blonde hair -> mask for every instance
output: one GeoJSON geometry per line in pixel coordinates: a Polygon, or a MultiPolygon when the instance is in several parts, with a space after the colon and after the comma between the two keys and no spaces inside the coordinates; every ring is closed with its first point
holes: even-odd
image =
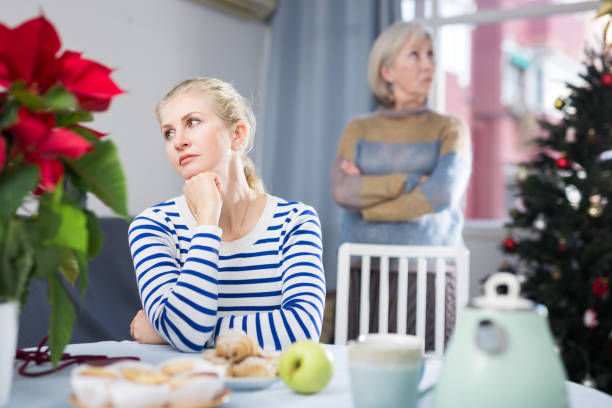
{"type": "Polygon", "coordinates": [[[161,118],[160,113],[163,108],[171,99],[191,91],[196,91],[201,92],[211,101],[216,114],[224,123],[228,128],[232,128],[240,122],[243,122],[247,128],[247,137],[245,142],[241,145],[242,160],[244,167],[244,173],[250,188],[263,194],[264,190],[263,182],[256,173],[253,162],[247,155],[253,149],[253,141],[256,129],[256,119],[250,104],[231,84],[214,78],[201,77],[183,81],[171,89],[161,101],[157,104],[156,111],[157,118],[161,123],[161,118]]]}
{"type": "Polygon", "coordinates": [[[393,107],[395,102],[391,86],[381,75],[381,68],[392,64],[403,45],[409,40],[411,45],[426,39],[431,40],[431,36],[421,24],[400,22],[389,27],[380,34],[374,43],[369,56],[367,77],[370,90],[376,102],[384,107],[393,107]]]}

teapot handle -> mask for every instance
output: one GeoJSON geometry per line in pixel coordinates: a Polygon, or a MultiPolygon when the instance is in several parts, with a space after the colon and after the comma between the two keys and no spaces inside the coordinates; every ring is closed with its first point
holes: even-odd
{"type": "Polygon", "coordinates": [[[486,282],[485,285],[485,298],[491,298],[499,296],[504,296],[508,298],[517,299],[520,297],[520,283],[516,275],[506,272],[501,272],[493,274],[486,282]],[[499,286],[503,286],[505,285],[508,289],[506,295],[502,295],[498,294],[497,289],[499,286]]]}

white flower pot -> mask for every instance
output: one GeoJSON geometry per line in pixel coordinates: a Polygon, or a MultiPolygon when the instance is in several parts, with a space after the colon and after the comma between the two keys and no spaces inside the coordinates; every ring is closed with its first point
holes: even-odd
{"type": "Polygon", "coordinates": [[[14,367],[14,362],[18,329],[18,302],[0,302],[0,322],[2,322],[2,331],[0,334],[0,406],[5,405],[9,399],[14,367]]]}

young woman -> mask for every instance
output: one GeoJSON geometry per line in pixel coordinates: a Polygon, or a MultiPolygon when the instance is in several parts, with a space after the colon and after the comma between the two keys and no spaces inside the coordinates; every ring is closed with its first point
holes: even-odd
{"type": "Polygon", "coordinates": [[[322,243],[319,219],[314,209],[302,203],[288,201],[266,194],[247,154],[252,147],[255,124],[253,112],[245,99],[229,84],[213,78],[199,78],[182,82],[172,89],[157,106],[157,114],[170,162],[185,181],[182,195],[147,209],[134,219],[129,228],[129,241],[143,310],[138,312],[131,325],[131,335],[141,343],[169,343],[181,351],[198,351],[213,344],[217,335],[231,328],[242,328],[266,350],[282,350],[295,341],[308,338],[318,340],[322,324],[325,294],[325,281],[322,263],[322,243]]]}

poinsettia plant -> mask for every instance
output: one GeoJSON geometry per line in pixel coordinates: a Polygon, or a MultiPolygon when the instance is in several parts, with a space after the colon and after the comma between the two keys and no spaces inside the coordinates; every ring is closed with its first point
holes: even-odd
{"type": "Polygon", "coordinates": [[[29,282],[34,278],[48,280],[48,299],[51,309],[48,334],[52,360],[56,365],[71,337],[75,316],[74,306],[65,286],[78,284],[82,294],[87,286],[87,262],[98,254],[102,244],[102,237],[97,217],[85,207],[86,193],[91,192],[118,214],[127,218],[126,191],[125,179],[115,145],[101,133],[81,124],[94,120],[91,112],[106,111],[114,97],[123,92],[110,77],[112,70],[75,52],[67,50],[60,54],[61,42],[55,28],[43,15],[13,28],[0,24],[0,300],[18,300],[23,304],[27,299],[29,282]],[[38,207],[28,213],[22,205],[28,201],[34,201],[38,207]]]}

